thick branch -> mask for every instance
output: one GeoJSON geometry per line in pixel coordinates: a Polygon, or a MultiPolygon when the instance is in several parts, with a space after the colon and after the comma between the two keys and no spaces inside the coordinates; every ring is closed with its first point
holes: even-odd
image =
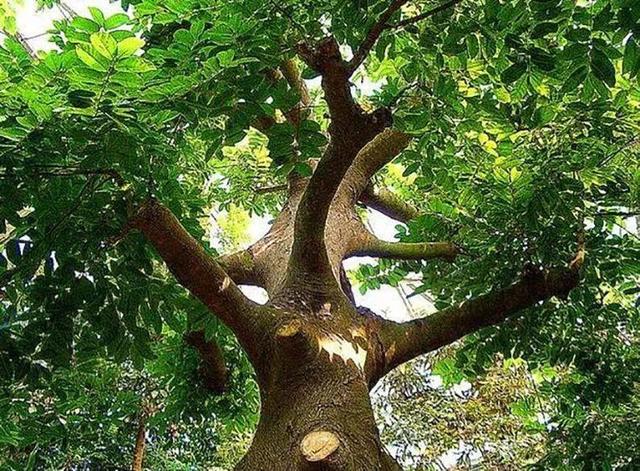
{"type": "Polygon", "coordinates": [[[226,389],[228,374],[224,361],[222,350],[215,341],[206,339],[204,331],[191,331],[184,336],[185,342],[196,350],[200,356],[201,365],[198,371],[204,387],[208,390],[216,394],[222,394],[226,389]]]}
{"type": "Polygon", "coordinates": [[[366,125],[365,113],[355,101],[351,93],[349,79],[350,75],[347,68],[348,64],[342,58],[337,41],[331,36],[322,40],[314,47],[304,44],[298,45],[298,53],[302,60],[310,67],[322,75],[321,83],[331,119],[329,133],[333,136],[342,130],[353,130],[358,127],[366,125]]]}
{"type": "Polygon", "coordinates": [[[426,260],[440,258],[451,261],[458,255],[459,251],[458,247],[454,244],[449,242],[432,242],[414,243],[394,242],[384,241],[370,234],[366,239],[362,241],[362,246],[349,254],[353,256],[367,256],[381,258],[389,258],[403,260],[426,260]]]}
{"type": "Polygon", "coordinates": [[[391,218],[404,223],[421,215],[418,210],[400,198],[392,192],[384,188],[377,189],[371,184],[364,189],[359,198],[359,201],[368,207],[377,211],[391,218]]]}
{"type": "Polygon", "coordinates": [[[407,134],[391,128],[387,128],[378,135],[359,152],[344,179],[343,186],[345,194],[351,198],[351,203],[354,205],[361,195],[370,184],[370,180],[374,174],[391,161],[409,144],[411,137],[407,134]]]}
{"type": "Polygon", "coordinates": [[[299,103],[292,109],[284,113],[288,121],[297,127],[309,114],[309,107],[311,103],[311,98],[307,87],[294,60],[288,59],[283,62],[280,67],[280,70],[290,86],[300,97],[299,103]]]}
{"type": "MultiPolygon", "coordinates": [[[[405,144],[398,139],[390,139],[388,130],[377,129],[374,127],[385,123],[379,122],[374,125],[365,126],[354,130],[346,129],[338,129],[332,135],[332,140],[324,156],[320,161],[305,190],[298,208],[294,228],[294,240],[287,275],[286,285],[292,287],[302,284],[308,285],[316,279],[325,287],[332,292],[339,287],[329,260],[325,243],[325,227],[329,209],[337,192],[353,162],[360,159],[369,160],[369,154],[397,154],[399,147],[405,144]]],[[[331,126],[337,125],[334,121],[331,126]]]]}
{"type": "Polygon", "coordinates": [[[257,279],[255,273],[255,262],[252,253],[248,250],[242,250],[230,254],[221,256],[216,261],[221,267],[236,284],[243,285],[257,285],[257,279]]]}
{"type": "Polygon", "coordinates": [[[457,307],[448,308],[425,318],[402,323],[386,321],[382,324],[380,336],[386,353],[384,366],[380,372],[380,377],[397,366],[418,356],[449,344],[482,328],[500,323],[514,314],[539,302],[555,296],[566,297],[579,281],[579,266],[574,265],[570,268],[559,268],[544,272],[538,271],[526,274],[521,280],[506,288],[497,290],[470,300],[457,307]]]}
{"type": "Polygon", "coordinates": [[[367,113],[356,103],[351,92],[346,62],[342,58],[337,41],[332,36],[320,41],[314,48],[302,43],[297,50],[303,60],[322,75],[322,86],[330,117],[329,133],[330,141],[303,193],[296,213],[293,242],[281,301],[294,293],[304,291],[314,291],[317,295],[314,300],[322,305],[327,298],[341,292],[335,271],[331,265],[325,241],[325,229],[328,212],[340,185],[359,152],[391,123],[391,116],[388,110],[382,109],[367,113]]]}
{"type": "Polygon", "coordinates": [[[140,230],[152,244],[180,283],[209,308],[243,340],[249,340],[247,335],[256,322],[257,306],[246,298],[224,270],[184,228],[170,210],[154,199],[150,199],[144,204],[130,223],[131,227],[140,230]]]}

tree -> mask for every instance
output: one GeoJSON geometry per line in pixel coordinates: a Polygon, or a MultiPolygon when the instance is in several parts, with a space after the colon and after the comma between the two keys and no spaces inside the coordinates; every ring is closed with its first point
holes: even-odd
{"type": "MultiPolygon", "coordinates": [[[[210,391],[222,392],[229,372],[211,334],[209,315],[223,323],[238,341],[254,369],[262,401],[254,441],[236,469],[400,469],[381,443],[368,393],[380,379],[403,363],[469,336],[475,349],[460,361],[481,369],[487,350],[518,346],[525,354],[543,356],[533,340],[548,344],[584,340],[574,328],[588,318],[623,365],[631,363],[615,336],[637,339],[638,316],[633,307],[638,277],[638,243],[626,220],[636,215],[640,181],[636,148],[637,138],[640,5],[630,0],[575,2],[571,0],[458,0],[428,5],[406,1],[265,3],[253,0],[222,2],[122,1],[135,14],[106,16],[94,7],[89,18],[76,16],[57,22],[51,38],[60,50],[34,56],[21,38],[8,37],[0,51],[2,168],[0,222],[5,254],[1,258],[5,322],[0,339],[5,375],[15,381],[36,380],[45,370],[96,357],[130,359],[141,368],[155,356],[150,346],[170,327],[201,355],[200,377],[210,391]],[[419,292],[433,294],[437,312],[423,318],[396,323],[356,304],[342,261],[356,255],[381,259],[379,266],[363,266],[358,275],[362,289],[396,283],[411,270],[423,274],[419,292]],[[258,214],[276,213],[268,233],[248,249],[220,256],[205,248],[200,220],[214,206],[242,205],[258,214]],[[358,208],[364,204],[402,223],[397,243],[380,240],[362,223],[358,208]],[[239,285],[263,286],[270,299],[264,306],[247,299],[239,285]],[[379,85],[371,97],[352,85],[359,79],[379,85]],[[402,176],[384,172],[395,158],[402,166],[402,176]],[[319,76],[320,89],[310,89],[307,80],[319,76]]],[[[628,399],[638,378],[636,365],[607,395],[620,403],[628,399]]],[[[551,362],[570,362],[567,345],[558,345],[551,362]]]]}

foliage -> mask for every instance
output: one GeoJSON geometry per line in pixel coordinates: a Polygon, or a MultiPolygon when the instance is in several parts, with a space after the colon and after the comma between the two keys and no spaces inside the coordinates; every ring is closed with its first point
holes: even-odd
{"type": "MultiPolygon", "coordinates": [[[[24,459],[31,456],[38,469],[62,469],[66,466],[87,466],[91,469],[126,469],[130,466],[135,434],[143,411],[151,411],[147,426],[149,445],[145,462],[150,469],[188,469],[193,466],[220,466],[224,469],[229,468],[245,449],[249,431],[255,426],[258,395],[244,359],[229,364],[233,372],[230,391],[222,397],[213,396],[198,384],[196,370],[198,362],[197,355],[183,343],[180,335],[167,331],[160,342],[153,345],[154,360],[147,361],[144,371],[136,368],[130,362],[118,363],[102,359],[91,359],[68,368],[58,369],[35,383],[4,384],[0,412],[0,443],[8,452],[0,461],[3,469],[24,469],[24,459]]],[[[233,342],[222,346],[228,352],[238,351],[238,347],[227,334],[218,332],[215,337],[233,342]]]]}
{"type": "Polygon", "coordinates": [[[453,349],[449,349],[428,360],[420,359],[395,371],[386,379],[378,392],[378,410],[383,419],[379,421],[385,441],[397,449],[402,461],[419,469],[440,469],[456,465],[463,469],[480,465],[485,469],[519,470],[543,458],[547,440],[544,424],[538,419],[550,406],[548,398],[543,397],[524,361],[497,358],[483,377],[478,377],[471,383],[449,377],[448,372],[452,371],[450,362],[453,349]],[[425,427],[415,427],[416,422],[429,424],[425,427]]]}
{"type": "MultiPolygon", "coordinates": [[[[130,450],[139,403],[153,390],[163,399],[163,412],[156,416],[149,462],[161,467],[220,464],[210,443],[216,416],[228,427],[215,446],[253,429],[256,397],[249,366],[228,334],[177,286],[139,234],[121,235],[132,207],[151,193],[171,208],[194,236],[207,241],[203,218],[212,207],[269,216],[281,202],[279,194],[255,192],[255,188],[283,184],[289,172],[306,174],[326,143],[326,107],[314,92],[311,114],[296,130],[281,118],[300,98],[287,82],[270,80],[268,72],[286,58],[294,58],[296,42],[323,38],[328,28],[340,43],[355,49],[389,1],[264,2],[259,0],[122,1],[123,13],[107,17],[95,7],[89,16],[57,21],[50,39],[58,48],[32,57],[16,38],[8,36],[0,48],[0,324],[0,356],[2,383],[0,441],[16,467],[30,459],[55,468],[66,462],[124,466],[122,450],[130,450]],[[204,327],[224,344],[236,376],[231,398],[193,400],[193,386],[176,356],[184,330],[204,327]],[[171,423],[194,444],[176,445],[169,430],[171,423]],[[263,132],[250,127],[264,116],[278,123],[263,132]]],[[[355,82],[361,100],[368,108],[383,104],[394,109],[396,126],[416,136],[414,142],[378,180],[425,213],[397,230],[402,241],[452,240],[466,251],[455,263],[389,262],[362,266],[356,277],[362,291],[398,282],[410,272],[420,273],[424,282],[417,290],[432,296],[438,309],[511,282],[527,266],[556,266],[571,259],[581,227],[587,227],[587,257],[583,285],[565,301],[554,300],[498,327],[486,329],[465,341],[445,365],[454,378],[467,378],[480,388],[478,429],[484,433],[499,419],[516,429],[515,417],[490,418],[494,399],[504,408],[529,389],[525,385],[512,396],[488,397],[481,375],[511,387],[522,379],[496,377],[495,355],[525,359],[532,372],[544,369],[567,373],[539,385],[556,427],[548,433],[538,429],[513,445],[523,463],[535,455],[547,467],[561,469],[632,469],[640,460],[631,441],[638,430],[640,244],[630,222],[640,206],[640,169],[638,162],[640,3],[633,0],[467,0],[429,19],[383,34],[355,82]]],[[[12,33],[7,3],[0,0],[0,27],[12,33]]],[[[403,19],[435,5],[416,2],[404,7],[403,19]]],[[[452,442],[434,441],[431,446],[443,454],[452,442]]],[[[454,413],[467,414],[472,400],[454,413]]]]}

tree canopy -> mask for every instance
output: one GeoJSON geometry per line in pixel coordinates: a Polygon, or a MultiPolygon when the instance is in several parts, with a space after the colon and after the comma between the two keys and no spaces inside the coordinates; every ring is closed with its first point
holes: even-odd
{"type": "MultiPolygon", "coordinates": [[[[366,187],[358,202],[363,219],[371,208],[396,220],[396,242],[370,241],[352,255],[374,256],[346,275],[361,293],[418,279],[410,296],[429,296],[437,313],[415,321],[417,342],[392,360],[392,366],[458,340],[452,350],[402,366],[382,381],[374,393],[384,442],[408,468],[427,469],[461,441],[487,457],[484,466],[536,466],[542,469],[636,469],[640,464],[640,342],[640,211],[640,3],[635,0],[352,0],[282,1],[244,0],[122,0],[122,12],[110,16],[93,6],[85,17],[69,10],[50,30],[51,51],[34,51],[16,28],[10,1],[0,0],[0,26],[6,33],[0,49],[0,385],[0,465],[15,469],[116,469],[130,466],[137,427],[146,423],[148,469],[192,469],[214,464],[228,470],[241,456],[257,423],[259,395],[251,364],[240,347],[222,302],[211,303],[219,318],[181,286],[164,264],[168,258],[143,237],[164,213],[139,210],[158,200],[200,244],[201,257],[240,254],[250,217],[275,218],[286,203],[291,181],[307,181],[317,198],[327,197],[326,212],[345,171],[339,155],[324,166],[324,157],[337,139],[365,139],[357,156],[380,151],[370,143],[389,136],[391,149],[363,171],[366,187]],[[359,107],[388,129],[378,135],[339,136],[341,94],[352,94],[359,107]],[[478,395],[464,412],[451,396],[451,387],[466,379],[478,395]],[[444,340],[439,329],[462,302],[479,299],[485,303],[461,304],[484,318],[468,321],[463,308],[444,340]],[[345,84],[331,89],[328,63],[337,55],[348,74],[345,84]],[[228,214],[222,244],[210,245],[211,215],[228,214]],[[489,433],[501,425],[521,436],[504,440],[489,433]],[[207,356],[221,353],[226,363],[207,371],[207,356]],[[476,436],[461,433],[468,421],[479,424],[476,436]],[[559,275],[575,267],[580,276],[566,280],[559,275]],[[443,387],[430,384],[432,374],[442,377],[443,387]],[[341,173],[340,180],[309,178],[341,173]],[[506,319],[494,303],[515,314],[506,319]],[[486,444],[504,444],[502,455],[486,444]],[[430,439],[418,430],[438,429],[430,439]]],[[[322,220],[302,201],[297,211],[308,211],[309,239],[293,242],[292,253],[312,259],[325,230],[322,220]]],[[[232,262],[222,257],[212,270],[228,270],[232,262]]],[[[58,2],[41,1],[43,9],[58,2]]]]}

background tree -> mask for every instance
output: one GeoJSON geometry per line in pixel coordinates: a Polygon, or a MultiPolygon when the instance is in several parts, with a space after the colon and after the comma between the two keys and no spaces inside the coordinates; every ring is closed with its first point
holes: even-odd
{"type": "MultiPolygon", "coordinates": [[[[160,344],[178,336],[200,354],[199,383],[215,394],[225,389],[234,370],[223,364],[225,332],[234,335],[255,371],[262,404],[256,434],[238,469],[398,469],[397,463],[381,446],[368,391],[397,366],[469,335],[455,357],[437,368],[474,378],[493,364],[495,352],[526,359],[531,369],[547,366],[563,374],[549,386],[560,423],[552,427],[561,443],[545,461],[550,466],[630,467],[638,460],[625,440],[632,429],[638,380],[637,311],[638,241],[628,220],[636,215],[640,180],[636,147],[637,136],[640,6],[631,0],[453,1],[437,4],[404,1],[287,3],[123,1],[132,14],[105,15],[95,7],[87,18],[73,15],[56,23],[51,38],[59,50],[36,56],[10,22],[0,56],[2,91],[0,210],[4,323],[0,332],[2,370],[9,388],[51,385],[58,368],[112,359],[152,370],[160,344]],[[364,290],[398,282],[411,271],[421,275],[417,292],[432,295],[436,313],[399,324],[356,305],[343,260],[364,255],[380,259],[378,265],[364,265],[353,277],[364,290]],[[214,208],[239,207],[275,217],[268,233],[248,249],[221,255],[206,249],[202,221],[214,208]],[[400,222],[397,242],[380,241],[361,221],[359,206],[365,204],[400,222]],[[237,286],[261,285],[270,297],[265,306],[250,301],[237,286]],[[578,439],[571,432],[584,426],[592,432],[578,439]],[[614,418],[620,429],[597,426],[614,418]]],[[[143,390],[135,400],[140,418],[154,409],[143,390]]],[[[37,449],[26,446],[33,463],[39,459],[37,449]]]]}

